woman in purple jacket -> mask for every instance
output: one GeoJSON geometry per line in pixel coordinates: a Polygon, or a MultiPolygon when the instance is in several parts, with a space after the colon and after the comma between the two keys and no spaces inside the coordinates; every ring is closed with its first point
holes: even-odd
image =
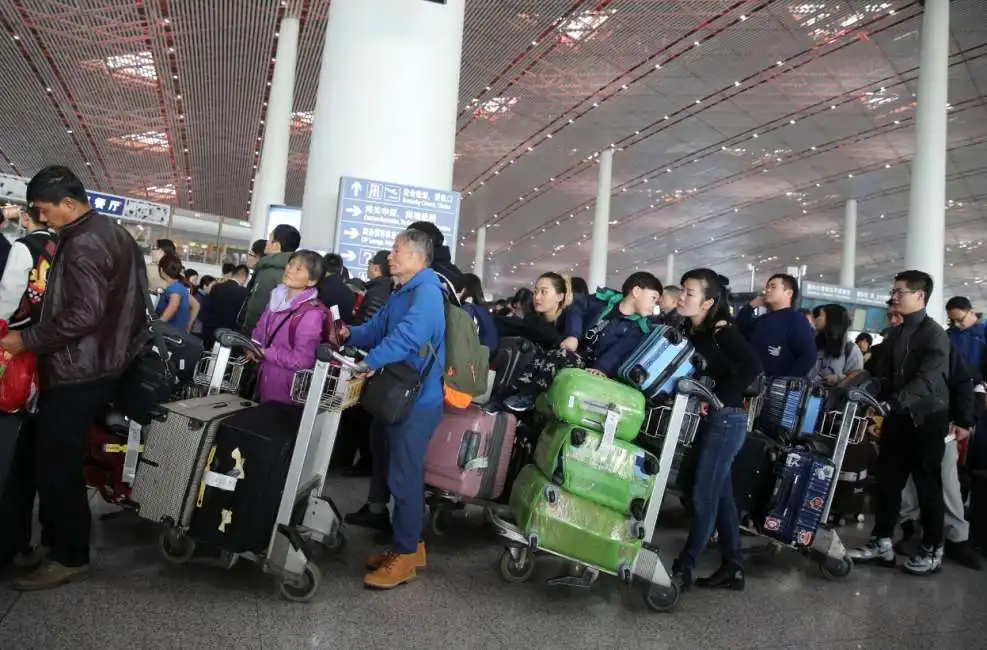
{"type": "Polygon", "coordinates": [[[317,347],[321,341],[326,314],[318,296],[318,284],[324,275],[324,263],[320,254],[310,251],[298,251],[291,257],[282,277],[282,283],[271,292],[270,299],[251,336],[263,352],[258,385],[260,402],[273,401],[291,403],[291,388],[294,375],[299,370],[314,368],[317,347]]]}

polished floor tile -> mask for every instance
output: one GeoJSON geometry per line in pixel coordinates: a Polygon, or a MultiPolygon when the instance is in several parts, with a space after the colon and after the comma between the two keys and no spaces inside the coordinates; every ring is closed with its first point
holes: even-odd
{"type": "MultiPolygon", "coordinates": [[[[755,550],[748,556],[748,587],[744,593],[693,591],[683,596],[678,612],[668,616],[648,611],[639,593],[604,575],[589,590],[548,587],[543,580],[566,572],[567,564],[547,557],[539,560],[534,579],[524,584],[505,584],[498,575],[497,563],[504,546],[476,512],[459,513],[445,536],[428,536],[429,566],[416,582],[386,594],[363,589],[364,557],[375,548],[369,531],[351,530],[345,553],[323,563],[323,587],[311,604],[298,605],[281,600],[274,580],[246,561],[228,570],[203,561],[174,567],[158,556],[155,528],[129,514],[104,520],[98,518],[115,510],[94,499],[94,567],[90,580],[54,591],[20,595],[0,588],[0,647],[28,650],[113,650],[117,648],[236,648],[269,650],[323,648],[512,648],[521,643],[547,649],[635,647],[653,648],[866,650],[892,648],[975,648],[987,634],[987,576],[949,564],[940,576],[922,579],[885,569],[857,567],[845,582],[827,582],[807,559],[786,549],[772,557],[760,552],[766,542],[752,537],[743,541],[755,550]]],[[[684,521],[671,505],[658,535],[668,563],[685,539],[684,521]]],[[[333,481],[338,504],[344,512],[358,507],[366,491],[365,481],[333,481]]],[[[864,527],[846,530],[847,544],[859,543],[868,531],[864,527]]],[[[699,574],[713,570],[718,562],[713,551],[703,558],[699,574]]]]}

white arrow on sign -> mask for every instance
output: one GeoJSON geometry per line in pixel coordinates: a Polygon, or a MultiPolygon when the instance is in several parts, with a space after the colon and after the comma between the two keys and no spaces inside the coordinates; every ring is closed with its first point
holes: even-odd
{"type": "Polygon", "coordinates": [[[356,254],[352,251],[347,250],[340,255],[345,261],[350,262],[354,261],[357,258],[356,254]]]}
{"type": "Polygon", "coordinates": [[[350,188],[353,195],[359,197],[362,192],[362,184],[357,181],[355,181],[351,184],[350,188]]]}
{"type": "Polygon", "coordinates": [[[357,238],[361,232],[354,228],[349,228],[344,231],[344,233],[348,238],[353,239],[357,238]]]}
{"type": "Polygon", "coordinates": [[[363,213],[358,206],[352,206],[344,210],[349,214],[354,217],[358,217],[363,213]]]}

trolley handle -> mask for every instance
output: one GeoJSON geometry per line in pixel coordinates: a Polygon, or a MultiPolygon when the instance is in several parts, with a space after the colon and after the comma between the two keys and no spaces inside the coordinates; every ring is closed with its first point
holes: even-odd
{"type": "Polygon", "coordinates": [[[867,392],[856,388],[853,388],[848,391],[847,397],[848,401],[860,404],[864,404],[870,407],[876,411],[878,415],[882,416],[886,415],[886,410],[881,402],[867,392]]]}
{"type": "Polygon", "coordinates": [[[241,348],[254,353],[258,356],[262,356],[259,346],[250,338],[238,332],[225,328],[221,328],[216,331],[215,337],[221,346],[228,348],[241,348]]]}
{"type": "Polygon", "coordinates": [[[327,343],[322,343],[317,350],[317,357],[318,361],[325,363],[336,361],[352,373],[362,372],[366,369],[354,360],[338,351],[331,345],[327,343]]]}
{"type": "Polygon", "coordinates": [[[681,394],[692,397],[696,397],[709,404],[712,410],[719,410],[725,407],[719,399],[707,386],[692,378],[680,378],[677,383],[677,391],[681,394]]]}

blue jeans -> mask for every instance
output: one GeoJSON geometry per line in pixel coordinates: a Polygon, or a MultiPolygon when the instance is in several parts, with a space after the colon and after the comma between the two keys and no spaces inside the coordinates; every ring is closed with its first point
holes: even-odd
{"type": "Polygon", "coordinates": [[[421,538],[423,523],[424,461],[432,434],[439,425],[443,415],[443,407],[441,403],[426,405],[416,404],[405,422],[394,425],[381,425],[375,422],[372,435],[381,437],[374,446],[373,458],[375,469],[371,483],[370,502],[387,504],[388,497],[395,499],[392,520],[394,532],[393,551],[400,554],[414,553],[421,538]],[[381,480],[379,467],[386,467],[386,489],[381,480]]]}
{"type": "Polygon", "coordinates": [[[691,497],[693,516],[693,521],[686,544],[679,557],[682,569],[694,570],[699,556],[708,543],[715,529],[719,535],[719,545],[724,561],[741,566],[739,518],[734,499],[731,472],[732,462],[743,446],[747,433],[747,415],[742,408],[729,407],[710,414],[707,419],[705,432],[700,441],[691,497]]]}

